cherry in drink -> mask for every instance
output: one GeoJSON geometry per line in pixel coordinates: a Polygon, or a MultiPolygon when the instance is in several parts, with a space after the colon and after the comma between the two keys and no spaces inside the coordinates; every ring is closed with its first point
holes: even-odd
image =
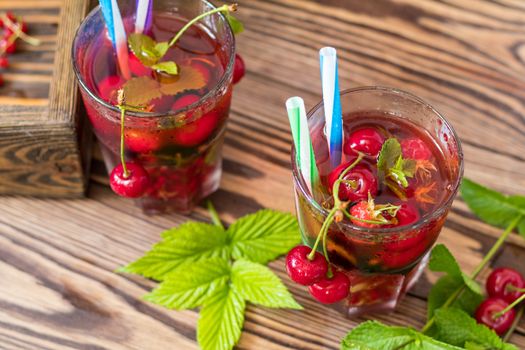
{"type": "MultiPolygon", "coordinates": [[[[191,26],[166,53],[161,61],[175,61],[179,68],[179,75],[171,75],[151,68],[141,62],[130,49],[127,63],[132,75],[127,79],[121,70],[114,48],[105,29],[100,9],[95,9],[85,20],[78,31],[73,50],[75,67],[87,113],[100,144],[106,165],[110,172],[120,161],[121,121],[118,107],[118,90],[124,88],[126,101],[141,100],[141,110],[126,110],[124,134],[124,151],[126,160],[138,164],[145,169],[149,177],[149,183],[144,194],[138,201],[144,210],[151,213],[170,211],[189,212],[199,200],[218,189],[221,172],[221,151],[226,121],[229,112],[232,90],[232,76],[234,56],[234,39],[230,28],[222,15],[214,14],[191,26]]],[[[150,28],[144,33],[157,42],[169,42],[184,25],[197,15],[213,8],[204,1],[156,1],[150,28]]],[[[134,1],[120,3],[126,31],[130,36],[134,31],[134,1]]]]}
{"type": "MultiPolygon", "coordinates": [[[[321,179],[317,187],[309,193],[293,159],[297,212],[305,244],[313,247],[323,224],[334,204],[334,196],[339,196],[340,201],[346,203],[346,214],[329,225],[326,237],[326,251],[333,270],[340,280],[349,284],[344,297],[335,305],[350,316],[366,313],[386,311],[395,308],[400,299],[419,277],[425,267],[429,250],[437,239],[452,201],[457,191],[462,173],[462,156],[459,142],[451,126],[431,107],[416,97],[397,90],[381,88],[359,88],[342,93],[344,140],[342,161],[339,167],[331,169],[324,127],[323,105],[316,106],[309,114],[309,124],[315,156],[321,179]]],[[[318,285],[310,285],[311,294],[321,301],[330,299],[319,299],[318,285]]]]}

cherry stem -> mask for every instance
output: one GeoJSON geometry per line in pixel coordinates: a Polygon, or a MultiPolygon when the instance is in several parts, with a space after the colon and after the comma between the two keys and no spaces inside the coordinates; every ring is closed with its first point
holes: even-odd
{"type": "Polygon", "coordinates": [[[333,218],[338,208],[334,207],[329,213],[323,223],[313,247],[312,248],[311,252],[307,255],[307,258],[311,261],[314,259],[316,250],[317,250],[319,244],[321,239],[324,235],[327,230],[327,226],[329,226],[333,220],[333,218]]]}
{"type": "Polygon", "coordinates": [[[518,311],[514,320],[511,326],[507,332],[505,334],[502,340],[505,342],[507,342],[514,332],[515,330],[518,326],[520,322],[525,310],[525,306],[521,306],[518,311]]]}
{"type": "Polygon", "coordinates": [[[171,48],[179,39],[184,33],[184,32],[201,19],[215,13],[224,12],[236,11],[238,5],[234,4],[232,5],[224,5],[222,6],[206,12],[199,15],[187,23],[172,39],[169,43],[169,47],[171,48]]]}
{"type": "Polygon", "coordinates": [[[492,315],[493,320],[497,319],[513,308],[524,300],[525,300],[525,294],[522,295],[504,309],[492,315]]]}
{"type": "Polygon", "coordinates": [[[223,229],[224,229],[224,227],[216,210],[213,204],[209,199],[207,202],[207,208],[210,214],[212,221],[214,224],[215,225],[223,229]]]}
{"type": "Polygon", "coordinates": [[[125,156],[125,116],[126,110],[123,105],[118,104],[118,108],[120,109],[121,113],[121,131],[120,150],[120,154],[121,162],[123,169],[123,174],[124,178],[128,178],[129,176],[130,175],[126,165],[125,156]]]}
{"type": "Polygon", "coordinates": [[[508,291],[515,292],[520,292],[525,293],[525,288],[519,288],[512,284],[508,284],[506,287],[507,292],[508,291]]]}
{"type": "Polygon", "coordinates": [[[2,14],[0,17],[4,23],[9,29],[13,30],[13,34],[9,39],[13,38],[10,43],[8,40],[9,45],[13,43],[17,38],[19,38],[31,45],[36,46],[40,45],[40,40],[36,38],[30,36],[26,34],[21,30],[21,26],[20,25],[13,22],[6,14],[2,14]]]}
{"type": "MultiPolygon", "coordinates": [[[[474,280],[493,257],[500,248],[517,225],[521,220],[523,216],[520,214],[510,223],[502,234],[480,263],[476,268],[470,277],[474,280]]],[[[465,289],[465,284],[454,291],[445,302],[440,308],[446,308],[452,305],[457,299],[465,289]]],[[[435,321],[435,317],[433,315],[422,328],[422,333],[427,332],[431,328],[435,321]]]]}

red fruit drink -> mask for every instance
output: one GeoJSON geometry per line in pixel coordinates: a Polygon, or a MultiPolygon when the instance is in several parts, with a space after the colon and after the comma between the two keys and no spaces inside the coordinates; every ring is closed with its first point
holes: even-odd
{"type": "Polygon", "coordinates": [[[336,305],[350,316],[371,312],[393,310],[400,299],[419,277],[426,264],[428,253],[438,236],[452,201],[457,191],[462,173],[462,155],[458,138],[449,124],[431,107],[416,97],[397,90],[373,87],[348,90],[341,94],[343,110],[344,141],[341,166],[331,170],[324,128],[324,118],[322,104],[315,107],[308,115],[315,156],[321,179],[320,184],[310,194],[292,159],[296,193],[296,208],[305,243],[313,247],[322,224],[333,204],[333,185],[343,171],[362,154],[362,158],[343,178],[346,182],[339,186],[339,198],[348,203],[348,212],[352,217],[331,225],[327,235],[327,251],[332,264],[350,278],[349,297],[336,305]],[[378,158],[386,155],[385,148],[392,150],[399,146],[399,153],[406,162],[406,184],[401,181],[396,171],[389,172],[378,158]],[[396,147],[384,147],[386,142],[396,147]]]}
{"type": "MultiPolygon", "coordinates": [[[[125,123],[125,155],[127,160],[139,164],[147,170],[150,180],[146,194],[138,201],[146,212],[159,212],[172,211],[189,212],[199,200],[218,189],[221,172],[221,154],[225,125],[231,101],[234,52],[234,39],[230,28],[222,15],[215,14],[192,26],[183,34],[175,46],[168,50],[162,61],[176,61],[181,73],[178,77],[156,72],[144,65],[129,51],[129,65],[133,79],[143,79],[133,90],[133,95],[146,96],[151,95],[150,81],[159,85],[163,95],[154,94],[145,102],[143,112],[127,111],[125,123]]],[[[75,69],[88,115],[102,149],[107,168],[111,171],[120,161],[120,112],[115,106],[117,102],[117,91],[128,82],[120,71],[115,51],[105,29],[101,12],[97,7],[84,21],[77,33],[73,49],[75,69]]],[[[206,2],[194,1],[156,1],[150,29],[145,33],[158,42],[169,41],[190,20],[201,13],[214,8],[206,2]]],[[[120,4],[127,33],[134,33],[134,0],[120,4]]]]}

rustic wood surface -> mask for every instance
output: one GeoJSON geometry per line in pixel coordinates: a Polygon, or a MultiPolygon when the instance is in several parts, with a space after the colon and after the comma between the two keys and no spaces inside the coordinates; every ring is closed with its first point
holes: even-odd
{"type": "Polygon", "coordinates": [[[71,42],[79,24],[87,12],[89,0],[55,0],[51,1],[29,0],[0,0],[0,13],[10,10],[27,21],[31,36],[41,40],[40,46],[31,46],[21,40],[16,41],[18,51],[9,56],[10,67],[0,70],[5,82],[0,88],[0,194],[16,194],[53,197],[82,197],[85,191],[91,150],[91,134],[82,113],[78,113],[79,103],[78,92],[71,62],[71,42]]]}
{"type": "MultiPolygon", "coordinates": [[[[247,75],[236,88],[224,151],[224,174],[221,189],[211,197],[226,223],[244,214],[265,207],[294,211],[289,160],[290,138],[284,106],[285,98],[301,94],[309,107],[320,100],[320,88],[317,49],[329,44],[339,49],[341,86],[384,85],[402,88],[422,97],[443,112],[456,128],[463,142],[466,161],[466,176],[507,193],[525,194],[525,4],[520,0],[477,1],[447,0],[317,0],[243,0],[239,16],[246,23],[246,32],[238,38],[238,49],[247,62],[247,75]]],[[[0,349],[197,349],[195,338],[197,311],[169,311],[143,301],[140,297],[154,284],[142,278],[112,273],[116,268],[138,257],[159,239],[159,232],[189,219],[178,215],[147,217],[129,201],[114,196],[106,185],[102,162],[95,160],[93,180],[87,200],[50,200],[23,198],[0,198],[0,349]]],[[[363,319],[349,320],[331,309],[312,301],[305,289],[288,282],[282,258],[271,265],[305,307],[304,312],[249,307],[239,349],[337,349],[341,337],[363,319]]],[[[457,198],[439,240],[448,245],[467,271],[472,271],[500,232],[474,218],[462,200],[457,198]]],[[[394,314],[377,317],[390,324],[421,326],[425,321],[426,295],[437,274],[427,272],[394,314]]],[[[493,265],[511,265],[525,272],[525,241],[514,234],[493,265]]],[[[525,320],[510,341],[525,349],[525,320]]],[[[207,220],[206,210],[198,208],[191,219],[207,220]]],[[[56,21],[57,13],[50,13],[45,20],[56,21]]],[[[36,1],[16,0],[17,5],[36,1]]]]}

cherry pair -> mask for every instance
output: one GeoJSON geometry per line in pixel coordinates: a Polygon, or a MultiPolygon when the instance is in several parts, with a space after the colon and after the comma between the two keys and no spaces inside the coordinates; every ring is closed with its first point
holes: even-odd
{"type": "MultiPolygon", "coordinates": [[[[0,19],[0,29],[3,29],[3,34],[0,40],[0,68],[3,69],[7,68],[9,65],[9,61],[6,54],[13,54],[16,50],[16,42],[18,35],[14,29],[18,29],[24,33],[28,33],[27,24],[16,17],[10,12],[8,12],[4,15],[7,20],[0,19]]],[[[0,86],[3,85],[3,78],[0,74],[0,86]]]]}
{"type": "Polygon", "coordinates": [[[287,254],[286,261],[286,266],[287,272],[291,279],[295,282],[302,285],[309,286],[309,292],[318,301],[325,304],[331,304],[343,300],[348,296],[350,288],[350,280],[343,272],[336,270],[332,273],[326,260],[320,252],[313,252],[311,248],[307,246],[301,245],[294,248],[287,254]]]}
{"type": "Polygon", "coordinates": [[[509,268],[502,267],[493,270],[487,279],[486,284],[486,289],[489,297],[479,305],[475,313],[475,317],[479,323],[484,324],[495,331],[498,335],[502,335],[509,330],[513,323],[516,316],[515,310],[513,309],[514,303],[519,303],[525,294],[525,278],[516,270],[509,268]]]}

